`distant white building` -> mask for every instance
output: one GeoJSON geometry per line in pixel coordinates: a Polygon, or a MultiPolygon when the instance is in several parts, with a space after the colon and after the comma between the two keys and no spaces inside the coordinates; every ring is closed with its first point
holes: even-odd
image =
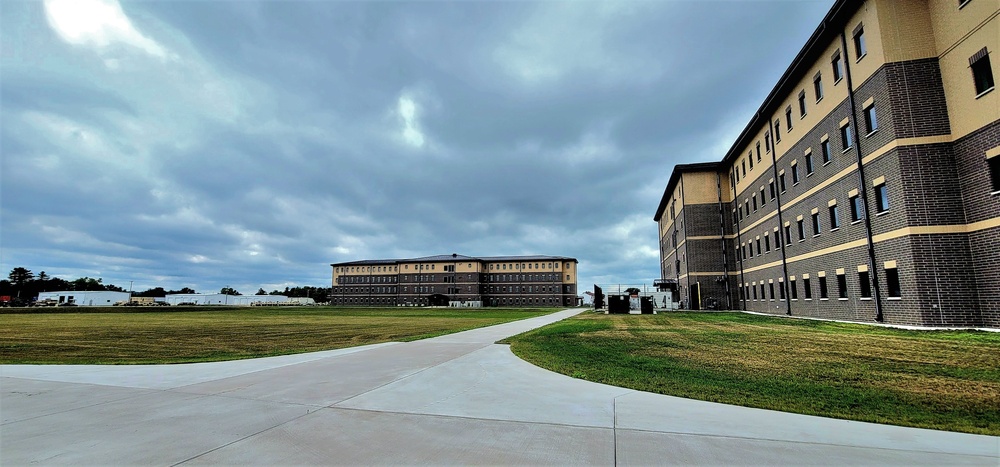
{"type": "Polygon", "coordinates": [[[222,294],[167,294],[164,299],[165,302],[171,305],[187,304],[202,305],[224,305],[231,304],[231,301],[238,296],[222,294]]]}
{"type": "Polygon", "coordinates": [[[289,302],[289,297],[281,295],[238,295],[216,294],[167,294],[164,300],[171,305],[187,304],[200,305],[218,305],[241,306],[247,306],[263,304],[284,304],[289,302]]]}
{"type": "Polygon", "coordinates": [[[71,302],[79,306],[112,306],[116,303],[122,301],[128,301],[130,294],[127,292],[103,291],[55,291],[51,292],[40,292],[37,301],[48,300],[56,300],[58,304],[62,304],[71,302]]]}
{"type": "Polygon", "coordinates": [[[290,300],[287,296],[279,295],[243,295],[239,296],[230,296],[230,304],[233,305],[247,306],[258,305],[285,304],[290,300]]]}

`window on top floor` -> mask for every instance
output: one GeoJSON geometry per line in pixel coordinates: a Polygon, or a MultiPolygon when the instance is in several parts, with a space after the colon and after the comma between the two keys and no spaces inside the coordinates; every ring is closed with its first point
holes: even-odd
{"type": "Polygon", "coordinates": [[[823,90],[821,73],[817,73],[813,78],[814,86],[814,90],[816,101],[819,102],[824,97],[823,90]]]}
{"type": "Polygon", "coordinates": [[[806,101],[805,92],[804,90],[799,93],[798,97],[798,101],[800,113],[800,118],[804,117],[807,114],[806,109],[806,101]]]}
{"type": "Polygon", "coordinates": [[[985,47],[972,56],[969,61],[973,76],[976,94],[978,96],[994,89],[995,84],[988,51],[985,47]]]}
{"type": "Polygon", "coordinates": [[[863,59],[867,52],[865,36],[864,32],[863,23],[857,26],[854,30],[852,35],[857,61],[863,59]]]}
{"type": "Polygon", "coordinates": [[[791,106],[787,106],[785,110],[785,115],[787,127],[786,131],[791,132],[792,128],[793,130],[792,110],[791,106]]]}
{"type": "Polygon", "coordinates": [[[756,144],[756,150],[757,160],[760,161],[761,161],[761,149],[759,141],[756,144]]]}
{"type": "Polygon", "coordinates": [[[838,82],[842,79],[843,75],[843,69],[842,67],[840,51],[838,50],[833,56],[831,60],[832,70],[834,82],[838,82]]]}
{"type": "Polygon", "coordinates": [[[780,118],[779,120],[775,120],[774,126],[775,138],[775,143],[780,142],[781,138],[780,133],[780,118]]]}

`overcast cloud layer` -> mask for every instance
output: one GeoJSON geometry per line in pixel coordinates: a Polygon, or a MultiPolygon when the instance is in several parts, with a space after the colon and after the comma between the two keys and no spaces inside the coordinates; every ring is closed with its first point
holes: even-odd
{"type": "Polygon", "coordinates": [[[17,266],[67,279],[88,276],[137,290],[158,286],[213,292],[227,285],[246,293],[301,285],[330,286],[330,263],[373,258],[394,258],[456,253],[474,256],[537,254],[578,257],[581,290],[595,283],[650,283],[659,276],[656,225],[651,219],[674,164],[719,160],[831,5],[832,1],[419,2],[213,1],[119,3],[93,0],[0,3],[0,266],[5,274],[17,266]]]}

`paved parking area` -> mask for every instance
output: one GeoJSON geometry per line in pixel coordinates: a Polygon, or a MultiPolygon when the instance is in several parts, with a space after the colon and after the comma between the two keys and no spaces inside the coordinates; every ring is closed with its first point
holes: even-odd
{"type": "Polygon", "coordinates": [[[409,343],[391,343],[339,350],[252,360],[180,365],[118,366],[0,366],[0,465],[53,464],[119,465],[146,464],[549,464],[570,465],[733,464],[871,464],[1000,465],[1000,438],[829,419],[718,404],[652,394],[578,380],[544,370],[522,361],[494,341],[583,312],[569,309],[556,314],[409,343]]]}

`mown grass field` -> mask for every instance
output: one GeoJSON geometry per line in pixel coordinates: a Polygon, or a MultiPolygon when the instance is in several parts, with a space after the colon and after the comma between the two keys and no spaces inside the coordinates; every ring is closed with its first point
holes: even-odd
{"type": "Polygon", "coordinates": [[[739,313],[701,313],[679,312],[656,315],[608,315],[587,313],[506,340],[517,356],[545,368],[582,379],[662,394],[790,412],[881,423],[994,435],[1000,435],[1000,333],[968,331],[908,331],[852,324],[766,317],[739,313]]]}
{"type": "Polygon", "coordinates": [[[166,311],[162,308],[80,308],[67,313],[65,309],[46,309],[41,313],[0,313],[0,364],[139,364],[196,362],[241,359],[325,350],[392,341],[409,341],[548,314],[557,309],[496,309],[416,308],[356,309],[313,307],[255,307],[251,308],[179,307],[166,311]]]}

